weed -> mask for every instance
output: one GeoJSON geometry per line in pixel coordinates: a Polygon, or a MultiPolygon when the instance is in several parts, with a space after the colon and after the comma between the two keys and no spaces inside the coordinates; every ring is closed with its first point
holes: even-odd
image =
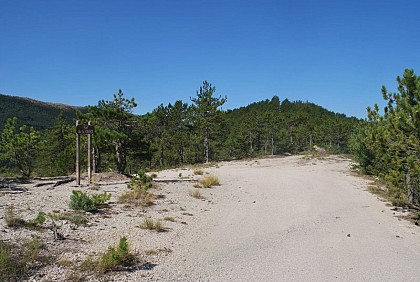
{"type": "Polygon", "coordinates": [[[135,256],[130,252],[128,243],[126,237],[122,237],[119,242],[118,247],[112,247],[110,246],[106,252],[100,256],[98,266],[98,270],[103,273],[117,269],[118,267],[131,266],[135,261],[135,256]]]}
{"type": "Polygon", "coordinates": [[[203,187],[199,184],[197,183],[192,186],[195,188],[201,188],[203,187]]]}
{"type": "Polygon", "coordinates": [[[213,186],[218,186],[220,185],[220,181],[219,181],[218,177],[217,177],[213,175],[207,175],[199,181],[202,186],[206,188],[211,188],[213,186]]]}
{"type": "Polygon", "coordinates": [[[196,189],[197,190],[190,190],[189,193],[190,196],[197,199],[201,199],[202,197],[200,191],[196,189]]]}
{"type": "Polygon", "coordinates": [[[158,231],[156,232],[163,232],[165,229],[161,221],[158,220],[154,221],[154,220],[150,218],[146,218],[140,226],[140,228],[145,229],[158,231]]]}
{"type": "Polygon", "coordinates": [[[146,218],[140,226],[140,228],[144,229],[153,230],[154,228],[154,223],[153,219],[147,218],[146,218]]]}

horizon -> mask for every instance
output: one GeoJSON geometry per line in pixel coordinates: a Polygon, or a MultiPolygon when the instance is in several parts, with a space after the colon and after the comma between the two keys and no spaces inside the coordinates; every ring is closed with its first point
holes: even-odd
{"type": "Polygon", "coordinates": [[[113,95],[121,88],[126,98],[135,98],[138,106],[133,113],[142,114],[150,112],[161,104],[165,105],[179,100],[189,102],[205,79],[216,87],[215,96],[228,96],[224,109],[235,109],[276,96],[293,101],[309,101],[330,111],[360,118],[367,117],[366,108],[378,104],[381,108],[384,104],[380,88],[385,85],[389,91],[397,91],[396,77],[403,74],[405,69],[419,69],[420,55],[414,47],[409,48],[403,39],[407,39],[410,46],[419,46],[420,38],[412,35],[418,34],[420,19],[416,14],[420,3],[387,1],[367,0],[360,3],[346,3],[329,0],[323,1],[300,0],[295,2],[266,0],[262,1],[184,1],[175,3],[167,0],[154,2],[134,1],[77,1],[71,3],[51,1],[36,2],[14,1],[2,4],[0,12],[0,38],[6,39],[0,46],[0,93],[42,101],[77,106],[96,105],[99,100],[112,100],[113,95]]]}

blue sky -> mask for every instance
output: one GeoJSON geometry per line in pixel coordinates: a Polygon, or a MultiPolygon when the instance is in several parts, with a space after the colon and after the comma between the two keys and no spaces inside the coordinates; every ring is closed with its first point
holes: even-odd
{"type": "Polygon", "coordinates": [[[362,118],[366,116],[366,107],[382,101],[380,87],[385,84],[389,90],[396,91],[395,77],[408,68],[420,73],[420,1],[354,0],[246,1],[160,0],[118,1],[43,1],[0,0],[0,93],[31,98],[44,101],[74,105],[96,105],[99,99],[110,100],[121,88],[128,99],[134,97],[138,105],[134,113],[141,114],[151,111],[159,105],[180,100],[188,102],[205,79],[216,87],[216,94],[229,98],[223,109],[232,109],[278,95],[281,99],[311,101],[333,111],[362,118]]]}

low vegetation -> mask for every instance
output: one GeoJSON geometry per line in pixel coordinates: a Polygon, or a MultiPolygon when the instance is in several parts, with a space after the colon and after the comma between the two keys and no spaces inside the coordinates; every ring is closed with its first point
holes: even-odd
{"type": "Polygon", "coordinates": [[[189,193],[190,196],[197,199],[201,199],[202,197],[202,196],[199,190],[197,189],[193,189],[195,190],[190,190],[189,193]]]}
{"type": "Polygon", "coordinates": [[[133,265],[136,261],[135,255],[130,252],[128,241],[126,237],[120,238],[118,246],[114,247],[109,247],[107,251],[100,256],[98,264],[98,270],[103,273],[110,271],[116,270],[122,267],[129,267],[133,265]]]}
{"type": "Polygon", "coordinates": [[[45,217],[45,213],[41,211],[38,214],[34,219],[28,221],[23,219],[15,210],[13,206],[10,206],[6,209],[4,218],[7,226],[11,228],[25,228],[34,229],[41,228],[42,224],[44,223],[46,219],[45,217]]]}
{"type": "Polygon", "coordinates": [[[43,255],[42,252],[44,248],[44,243],[39,238],[34,238],[27,240],[21,245],[13,244],[0,241],[0,281],[21,281],[25,279],[29,273],[45,266],[50,263],[53,257],[49,255],[43,255]]]}
{"type": "Polygon", "coordinates": [[[86,226],[87,222],[88,224],[88,219],[80,214],[76,212],[66,212],[62,213],[49,213],[48,216],[49,217],[54,220],[65,220],[70,222],[71,223],[76,225],[77,226],[86,226]]]}
{"type": "Polygon", "coordinates": [[[82,210],[88,212],[90,212],[98,210],[106,201],[110,200],[111,196],[111,194],[105,192],[102,194],[98,194],[90,195],[90,196],[83,192],[78,190],[73,190],[70,198],[70,202],[69,207],[74,210],[82,210]]]}
{"type": "Polygon", "coordinates": [[[150,218],[145,218],[143,222],[139,227],[143,229],[154,230],[158,232],[162,232],[165,230],[163,225],[161,221],[157,220],[156,221],[150,218]]]}
{"type": "Polygon", "coordinates": [[[211,188],[213,186],[219,186],[220,184],[219,178],[216,176],[210,174],[200,179],[199,182],[204,188],[211,188]]]}

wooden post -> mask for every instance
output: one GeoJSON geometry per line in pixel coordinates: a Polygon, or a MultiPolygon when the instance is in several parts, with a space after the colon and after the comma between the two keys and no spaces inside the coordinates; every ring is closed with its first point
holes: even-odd
{"type": "MultiPolygon", "coordinates": [[[[92,174],[91,167],[91,148],[92,140],[91,135],[93,134],[88,134],[88,150],[87,148],[88,154],[88,185],[90,185],[91,181],[92,174]]],[[[89,127],[91,124],[90,120],[88,123],[89,127]]]]}
{"type": "Polygon", "coordinates": [[[77,127],[79,124],[79,120],[77,120],[76,123],[76,185],[79,186],[80,186],[80,135],[77,131],[77,127]]]}

